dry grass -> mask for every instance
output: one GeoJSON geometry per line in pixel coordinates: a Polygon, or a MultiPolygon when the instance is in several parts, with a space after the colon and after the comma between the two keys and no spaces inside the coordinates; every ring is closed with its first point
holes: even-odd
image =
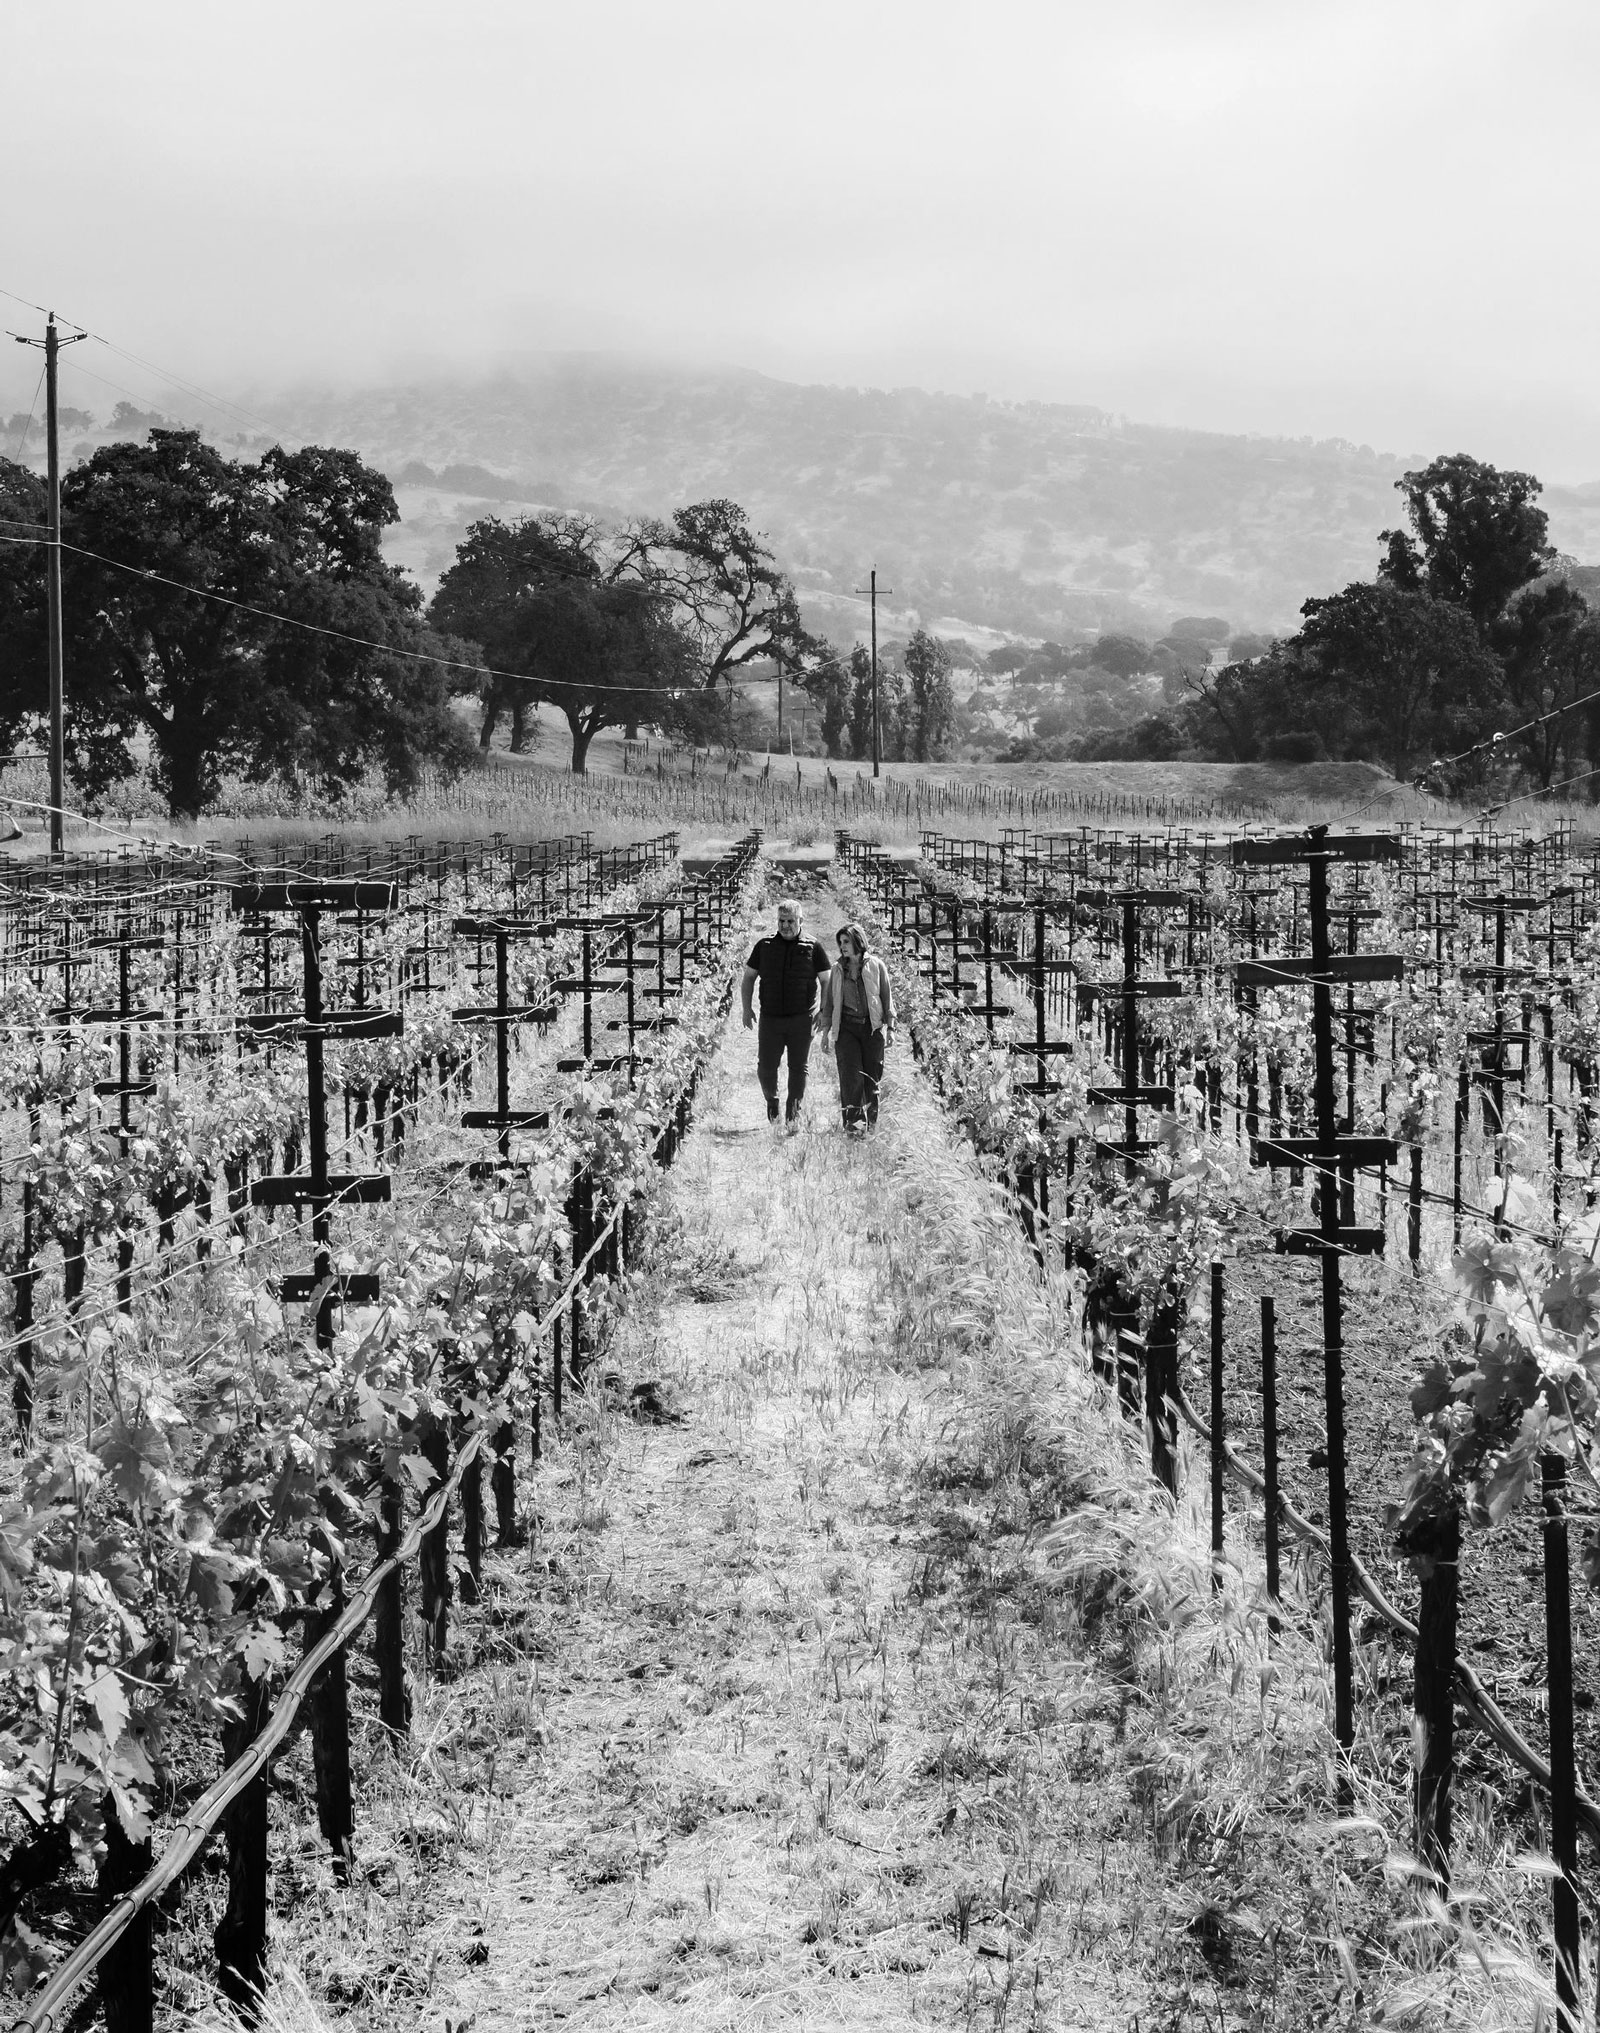
{"type": "MultiPolygon", "coordinates": [[[[475,838],[500,830],[522,840],[590,829],[601,846],[676,827],[692,852],[706,841],[759,826],[773,840],[800,846],[827,839],[838,824],[879,845],[915,849],[923,827],[997,842],[1006,827],[1073,832],[1081,826],[1231,829],[1243,823],[1392,825],[1402,821],[1472,829],[1482,818],[1476,806],[1448,805],[1360,763],[1226,765],[1217,763],[885,764],[876,790],[868,766],[777,755],[764,782],[765,755],[747,756],[733,775],[714,757],[696,774],[620,774],[621,737],[600,737],[591,752],[588,776],[570,775],[559,742],[518,758],[497,747],[450,783],[427,771],[418,793],[398,804],[374,776],[336,803],[312,787],[294,793],[277,784],[229,779],[218,809],[196,825],[173,825],[148,778],[138,774],[106,794],[95,821],[68,819],[67,842],[72,850],[101,850],[123,837],[291,844],[336,834],[358,848],[408,837],[475,838]]],[[[23,858],[43,851],[45,765],[32,759],[5,766],[0,805],[19,819],[27,836],[8,851],[23,858]]],[[[1588,835],[1596,830],[1595,807],[1529,799],[1512,806],[1501,824],[1545,832],[1565,823],[1588,835]]]]}

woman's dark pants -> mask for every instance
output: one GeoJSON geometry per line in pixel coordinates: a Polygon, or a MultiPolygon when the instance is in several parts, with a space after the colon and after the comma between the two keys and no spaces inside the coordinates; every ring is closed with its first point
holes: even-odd
{"type": "Polygon", "coordinates": [[[883,1029],[872,1030],[866,1024],[841,1022],[835,1046],[843,1119],[846,1126],[861,1122],[876,1123],[878,1117],[879,1089],[885,1064],[885,1042],[883,1029]]]}

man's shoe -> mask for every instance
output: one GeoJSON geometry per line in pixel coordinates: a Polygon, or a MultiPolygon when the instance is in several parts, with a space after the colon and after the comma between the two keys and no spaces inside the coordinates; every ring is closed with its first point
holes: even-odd
{"type": "Polygon", "coordinates": [[[779,1107],[777,1101],[773,1100],[767,1103],[767,1118],[769,1122],[777,1122],[779,1115],[779,1107]]]}
{"type": "Polygon", "coordinates": [[[800,1119],[797,1115],[788,1118],[785,1127],[787,1135],[792,1137],[798,1134],[801,1126],[800,1119]]]}

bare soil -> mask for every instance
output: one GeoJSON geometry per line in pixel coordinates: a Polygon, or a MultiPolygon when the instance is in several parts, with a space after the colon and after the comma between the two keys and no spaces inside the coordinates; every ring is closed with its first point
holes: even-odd
{"type": "MultiPolygon", "coordinates": [[[[1398,1498],[1409,1470],[1414,1430],[1408,1395],[1426,1365],[1438,1357],[1456,1310],[1448,1266],[1430,1261],[1415,1271],[1398,1255],[1395,1261],[1354,1260],[1344,1267],[1344,1368],[1351,1545],[1400,1608],[1415,1617],[1419,1585],[1385,1526],[1385,1508],[1398,1498]]],[[[1269,1293],[1276,1299],[1281,1487],[1302,1514],[1325,1525],[1328,1496],[1320,1273],[1314,1262],[1254,1253],[1227,1265],[1225,1307],[1225,1377],[1228,1436],[1252,1465],[1262,1467],[1260,1298],[1269,1293]]],[[[1536,1498],[1521,1505],[1497,1530],[1465,1532],[1462,1548],[1458,1645],[1498,1702],[1536,1750],[1547,1749],[1545,1607],[1540,1514],[1536,1498]]],[[[1381,1619],[1356,1603],[1358,1703],[1364,1707],[1362,1755],[1388,1771],[1402,1799],[1409,1777],[1407,1731],[1413,1678],[1409,1647],[1391,1643],[1381,1619]]],[[[1536,1845],[1544,1840],[1544,1806],[1525,1775],[1497,1750],[1464,1708],[1457,1707],[1457,1764],[1462,1789],[1536,1845]]],[[[1592,1788],[1600,1782],[1600,1596],[1578,1583],[1571,1592],[1578,1767],[1592,1788]]],[[[1203,1411],[1209,1387],[1209,1316],[1205,1309],[1196,1321],[1185,1381],[1192,1402],[1203,1411]]],[[[1244,1493],[1230,1488],[1229,1506],[1238,1511],[1244,1493]]],[[[1259,1544],[1262,1529],[1257,1516],[1249,1529],[1259,1544]]]]}

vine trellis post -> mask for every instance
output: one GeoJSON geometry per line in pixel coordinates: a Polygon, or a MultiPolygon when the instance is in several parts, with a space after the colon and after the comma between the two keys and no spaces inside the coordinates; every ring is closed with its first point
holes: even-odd
{"type": "MultiPolygon", "coordinates": [[[[1345,1254],[1380,1254],[1386,1238],[1382,1227],[1360,1227],[1340,1219],[1347,1204],[1353,1205],[1355,1170],[1394,1162],[1398,1145],[1390,1138],[1341,1134],[1335,1087],[1333,985],[1402,979],[1404,962],[1396,955],[1332,954],[1328,872],[1332,863],[1399,860],[1402,845],[1396,835],[1331,838],[1325,825],[1288,838],[1236,840],[1231,849],[1234,865],[1307,864],[1311,955],[1235,962],[1238,985],[1278,987],[1297,982],[1311,985],[1314,1068],[1315,1135],[1257,1140],[1251,1152],[1255,1163],[1315,1168],[1317,1227],[1281,1231],[1277,1245],[1286,1254],[1317,1256],[1321,1269],[1336,1739],[1347,1761],[1354,1744],[1354,1687],[1350,1623],[1351,1579],[1346,1470],[1341,1263],[1345,1254]]],[[[1338,1784],[1341,1807],[1348,1807],[1352,1797],[1347,1767],[1341,1767],[1338,1784]]]]}
{"type": "Polygon", "coordinates": [[[270,1035],[297,1037],[306,1051],[308,1171],[253,1180],[249,1193],[253,1206],[310,1206],[315,1260],[311,1273],[286,1276],[279,1287],[284,1304],[304,1304],[320,1294],[316,1328],[319,1345],[331,1346],[336,1299],[366,1305],[378,1303],[378,1280],[370,1275],[350,1274],[333,1280],[330,1209],[339,1201],[387,1202],[393,1189],[390,1174],[330,1174],[328,1166],[325,1046],[329,1039],[376,1039],[403,1034],[402,1013],[376,1010],[330,1011],[324,1009],[320,919],[327,910],[390,913],[398,904],[398,886],[391,881],[321,880],[234,886],[233,909],[269,916],[294,913],[299,920],[303,971],[303,1006],[298,1012],[259,1011],[246,1019],[252,1028],[270,1035]]]}

